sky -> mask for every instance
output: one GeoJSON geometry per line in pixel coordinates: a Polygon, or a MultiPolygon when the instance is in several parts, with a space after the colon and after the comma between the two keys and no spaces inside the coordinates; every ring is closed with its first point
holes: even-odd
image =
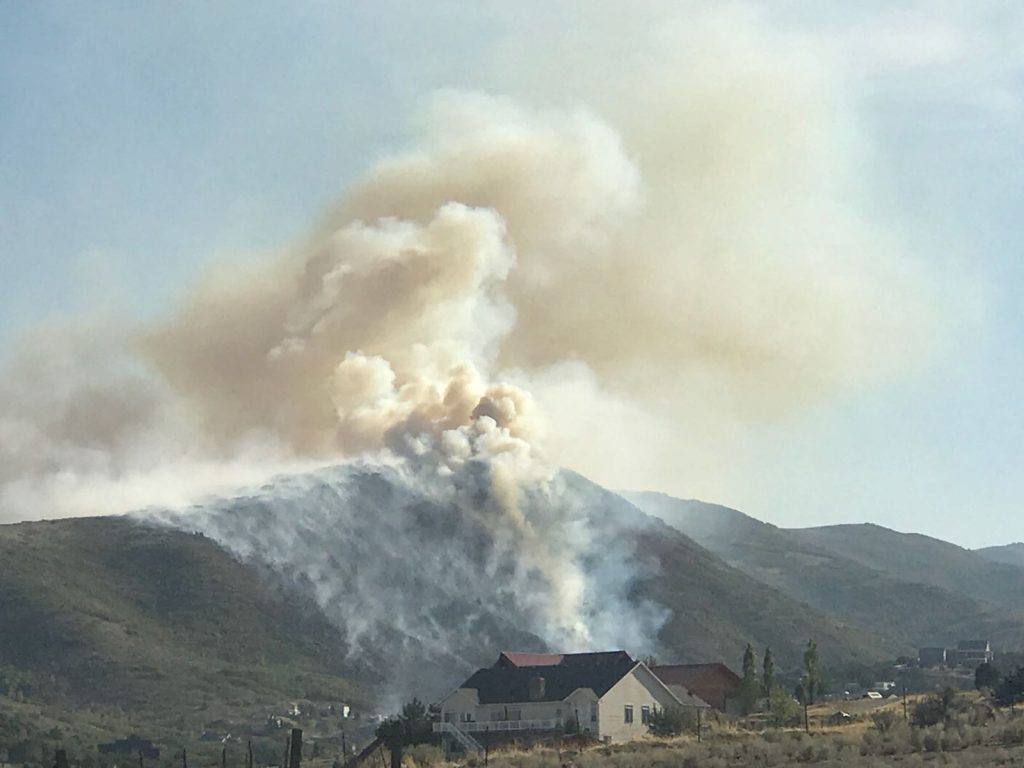
{"type": "MultiPolygon", "coordinates": [[[[687,30],[721,3],[573,3],[367,2],[21,3],[0,1],[0,358],[9,355],[26,328],[111,307],[145,320],[165,317],[212,265],[227,259],[258,259],[302,235],[347,186],[378,161],[414,142],[419,112],[438,89],[485,91],[543,107],[579,106],[622,121],[605,74],[642,63],[651,38],[672,27],[687,30]]],[[[595,479],[620,487],[657,484],[659,490],[724,503],[781,526],[869,521],[977,547],[1023,539],[1024,411],[1018,392],[1024,369],[1024,312],[1017,288],[1024,283],[1024,223],[1024,9],[1014,2],[779,3],[728,6],[743,19],[732,43],[742,49],[744,33],[769,36],[783,57],[793,47],[821,52],[837,105],[854,126],[868,192],[861,214],[887,226],[936,287],[931,293],[943,326],[932,349],[899,373],[837,391],[800,408],[707,437],[691,424],[664,421],[658,429],[690,432],[676,472],[651,476],[594,469],[595,479]]],[[[700,33],[683,38],[699,47],[700,33]]]]}

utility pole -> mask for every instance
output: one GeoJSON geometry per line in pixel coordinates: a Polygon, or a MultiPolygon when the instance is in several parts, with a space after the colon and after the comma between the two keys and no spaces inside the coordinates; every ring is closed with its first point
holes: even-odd
{"type": "Polygon", "coordinates": [[[187,759],[187,752],[183,747],[182,756],[182,768],[188,768],[187,759]]]}
{"type": "Polygon", "coordinates": [[[907,690],[906,685],[904,685],[902,689],[902,694],[903,706],[904,718],[906,722],[908,719],[908,713],[907,690]]]}
{"type": "Polygon", "coordinates": [[[702,714],[703,708],[698,706],[697,713],[697,735],[698,743],[702,743],[702,714]]]}
{"type": "Polygon", "coordinates": [[[805,731],[808,735],[810,733],[809,726],[809,719],[807,698],[805,693],[803,705],[804,705],[804,711],[805,731]]]}
{"type": "Polygon", "coordinates": [[[288,759],[285,768],[301,768],[302,744],[302,730],[297,728],[293,728],[288,741],[288,759]]]}
{"type": "Polygon", "coordinates": [[[484,732],[485,761],[485,768],[487,768],[489,761],[489,725],[486,725],[484,732]]]}

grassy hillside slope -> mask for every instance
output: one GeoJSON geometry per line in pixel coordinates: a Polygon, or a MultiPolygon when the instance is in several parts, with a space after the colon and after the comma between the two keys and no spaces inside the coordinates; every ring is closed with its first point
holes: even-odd
{"type": "Polygon", "coordinates": [[[790,530],[790,534],[797,539],[819,546],[906,581],[932,585],[1004,606],[1024,609],[1024,568],[991,561],[975,552],[950,543],[919,534],[897,532],[874,524],[855,524],[790,530]]]}
{"type": "Polygon", "coordinates": [[[12,699],[61,704],[69,708],[112,707],[145,723],[195,720],[196,729],[206,720],[259,711],[278,702],[303,698],[357,703],[366,699],[359,673],[348,666],[339,651],[345,646],[339,630],[328,624],[308,601],[277,586],[270,576],[240,562],[211,540],[198,535],[144,525],[122,518],[99,518],[0,526],[0,692],[12,699]]]}
{"type": "MultiPolygon", "coordinates": [[[[356,703],[391,693],[379,672],[431,664],[446,687],[456,683],[465,670],[448,664],[481,652],[478,634],[488,637],[487,659],[503,647],[536,645],[541,641],[510,625],[500,604],[474,603],[473,631],[445,655],[429,654],[421,642],[377,633],[376,652],[362,648],[357,663],[345,657],[345,611],[324,612],[300,594],[313,594],[298,562],[277,564],[275,574],[254,554],[241,561],[208,537],[119,517],[0,526],[0,617],[0,663],[8,695],[21,690],[30,700],[55,701],[71,707],[116,706],[143,721],[166,720],[169,713],[204,713],[188,720],[196,729],[205,720],[239,711],[260,712],[271,703],[301,698],[356,703]]],[[[676,530],[641,513],[627,501],[575,475],[567,474],[567,490],[588,512],[596,552],[624,551],[626,560],[641,564],[629,598],[651,609],[665,660],[685,662],[720,659],[737,666],[745,644],[771,645],[781,667],[797,667],[807,638],[817,638],[825,657],[869,665],[905,649],[870,632],[854,629],[741,572],[676,530]]],[[[465,524],[406,489],[382,495],[382,486],[395,481],[390,474],[367,471],[343,477],[344,496],[312,482],[293,496],[284,511],[246,498],[244,519],[263,522],[252,529],[255,541],[266,542],[295,530],[312,547],[301,550],[306,558],[319,545],[328,555],[315,565],[324,580],[333,567],[350,583],[353,572],[394,579],[409,604],[436,617],[457,614],[465,583],[443,584],[424,575],[426,563],[449,562],[469,545],[452,536],[465,524]],[[415,560],[398,559],[384,549],[406,528],[416,534],[415,560]],[[442,520],[447,534],[427,535],[415,522],[442,520]],[[300,511],[308,503],[318,516],[314,537],[300,511]],[[372,570],[384,557],[383,577],[372,570]],[[386,534],[380,541],[372,538],[376,529],[386,534]]],[[[229,499],[218,514],[230,525],[244,520],[229,499]]],[[[630,651],[641,652],[654,638],[636,636],[630,651]]],[[[409,628],[416,617],[392,615],[409,628]]],[[[483,542],[484,531],[472,529],[474,540],[483,542]]],[[[626,644],[632,628],[626,626],[620,636],[626,644]]],[[[439,692],[416,689],[425,699],[439,692]]]]}
{"type": "MultiPolygon", "coordinates": [[[[770,646],[782,670],[797,670],[802,663],[802,654],[808,639],[813,637],[830,665],[849,667],[873,664],[907,651],[909,647],[820,612],[804,602],[743,572],[674,527],[644,514],[644,524],[636,526],[632,535],[637,562],[644,563],[652,574],[636,584],[636,598],[649,600],[669,611],[660,635],[667,661],[687,663],[722,659],[737,669],[747,642],[759,648],[770,646]]],[[[591,508],[620,520],[636,514],[636,506],[621,496],[590,485],[591,508]]]]}
{"type": "Polygon", "coordinates": [[[642,508],[692,536],[696,541],[748,575],[810,605],[824,613],[887,638],[890,642],[906,649],[928,644],[952,643],[961,638],[982,635],[1007,647],[1015,647],[1024,629],[1024,611],[1007,609],[969,595],[930,584],[905,580],[884,569],[872,567],[808,540],[803,531],[782,530],[725,507],[650,493],[625,494],[642,508]]]}

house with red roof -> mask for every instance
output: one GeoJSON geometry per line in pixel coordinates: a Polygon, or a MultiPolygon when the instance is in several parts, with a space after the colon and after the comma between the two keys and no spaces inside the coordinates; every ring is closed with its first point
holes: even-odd
{"type": "Polygon", "coordinates": [[[567,732],[589,734],[607,742],[621,742],[647,735],[650,713],[670,707],[707,708],[707,703],[680,688],[672,690],[642,662],[634,659],[624,650],[594,653],[559,654],[503,652],[492,666],[478,670],[440,702],[440,721],[434,724],[448,750],[473,751],[512,740],[532,742],[554,738],[567,732]]]}
{"type": "Polygon", "coordinates": [[[695,695],[719,711],[727,712],[732,710],[731,704],[735,699],[742,681],[740,677],[722,662],[680,665],[655,665],[651,671],[672,690],[683,690],[695,695]]]}

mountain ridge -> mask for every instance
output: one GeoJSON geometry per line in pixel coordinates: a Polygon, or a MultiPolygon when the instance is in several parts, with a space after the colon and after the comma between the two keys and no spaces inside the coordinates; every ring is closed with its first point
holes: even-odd
{"type": "MultiPolygon", "coordinates": [[[[913,646],[948,643],[985,634],[1000,644],[1015,648],[1024,626],[1024,611],[982,597],[944,577],[914,579],[900,561],[887,568],[884,557],[869,563],[867,557],[850,556],[833,533],[817,536],[817,529],[784,529],[762,522],[729,507],[649,492],[627,492],[640,506],[692,535],[697,541],[749,575],[809,603],[817,609],[861,627],[886,634],[892,639],[913,646]]],[[[1004,578],[1001,589],[1012,593],[1014,583],[1024,588],[1024,571],[1000,569],[996,572],[1004,578]]],[[[904,534],[876,532],[896,547],[907,542],[918,543],[919,538],[901,538],[904,534]]],[[[932,550],[947,551],[928,537],[921,537],[932,550]]],[[[978,557],[976,567],[983,573],[992,569],[978,557]]],[[[949,545],[956,554],[970,551],[949,545]]],[[[932,559],[933,566],[940,569],[942,561],[932,559]]],[[[975,585],[976,577],[965,582],[967,587],[975,585]]]]}

